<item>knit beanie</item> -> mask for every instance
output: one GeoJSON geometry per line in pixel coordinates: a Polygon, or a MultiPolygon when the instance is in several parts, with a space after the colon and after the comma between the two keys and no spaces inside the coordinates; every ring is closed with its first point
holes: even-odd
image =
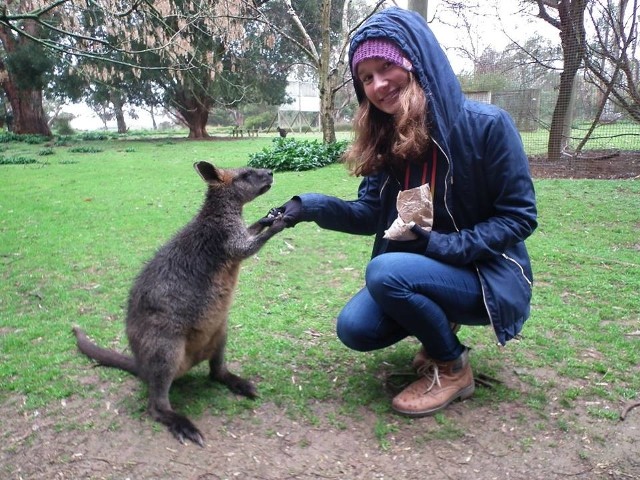
{"type": "Polygon", "coordinates": [[[409,71],[412,71],[412,63],[405,57],[403,53],[395,43],[389,40],[382,38],[364,40],[356,49],[352,58],[352,74],[355,78],[357,74],[357,66],[361,61],[372,58],[381,58],[397,65],[409,71]]]}

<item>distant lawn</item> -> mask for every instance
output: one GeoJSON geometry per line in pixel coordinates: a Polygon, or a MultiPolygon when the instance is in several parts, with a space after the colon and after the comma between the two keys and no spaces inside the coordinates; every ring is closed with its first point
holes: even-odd
{"type": "MultiPolygon", "coordinates": [[[[583,149],[584,153],[590,150],[607,150],[640,151],[640,133],[638,124],[629,122],[619,122],[617,123],[599,125],[593,133],[583,149]]],[[[540,128],[533,132],[521,132],[521,134],[527,155],[546,155],[549,136],[548,129],[540,128]]],[[[579,143],[587,132],[591,125],[587,123],[576,123],[573,127],[570,145],[573,148],[577,147],[579,143]]]]}
{"type": "MultiPolygon", "coordinates": [[[[205,159],[224,167],[245,165],[249,154],[268,146],[274,136],[225,141],[147,140],[98,140],[82,143],[96,151],[71,153],[72,146],[48,146],[13,142],[2,145],[2,155],[34,157],[38,163],[0,166],[0,400],[20,397],[28,410],[74,395],[100,398],[100,387],[82,382],[90,361],[77,352],[70,328],[77,323],[101,344],[124,350],[123,310],[131,283],[144,261],[197,211],[203,199],[204,185],[192,168],[192,162],[205,159]],[[44,147],[53,150],[46,155],[37,155],[44,147]]],[[[640,386],[638,334],[640,305],[639,212],[640,184],[636,181],[536,180],[541,226],[528,243],[533,258],[536,281],[532,315],[519,342],[510,342],[504,354],[496,348],[493,333],[487,328],[462,328],[462,339],[473,348],[473,367],[500,377],[505,367],[517,372],[534,390],[523,399],[540,409],[550,388],[560,395],[566,414],[588,403],[590,416],[614,420],[621,404],[637,396],[640,386]]],[[[390,410],[381,384],[380,369],[405,369],[417,347],[410,339],[391,348],[368,354],[349,351],[337,340],[334,332],[335,316],[347,300],[362,286],[363,272],[370,254],[371,238],[350,236],[321,230],[314,224],[301,224],[275,237],[259,254],[245,262],[231,318],[228,358],[243,375],[256,379],[262,402],[274,402],[306,416],[310,403],[327,399],[344,402],[345,412],[363,404],[382,415],[390,410]]],[[[314,171],[277,174],[273,189],[246,207],[245,216],[251,222],[299,192],[316,191],[353,199],[358,183],[340,164],[314,171]]],[[[211,410],[229,412],[251,406],[228,395],[191,397],[182,411],[193,416],[211,410]]],[[[500,386],[496,391],[478,390],[478,402],[499,402],[521,394],[500,386]]],[[[127,374],[99,368],[105,388],[116,388],[127,374]]],[[[205,383],[205,364],[189,375],[205,383]]],[[[138,410],[127,402],[122,411],[132,415],[138,410]]]]}

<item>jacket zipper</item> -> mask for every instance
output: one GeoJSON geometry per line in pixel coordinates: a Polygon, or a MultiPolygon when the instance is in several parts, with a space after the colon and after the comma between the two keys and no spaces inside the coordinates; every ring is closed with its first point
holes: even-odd
{"type": "MultiPolygon", "coordinates": [[[[444,202],[445,208],[457,232],[459,233],[459,229],[452,214],[447,201],[448,197],[449,177],[451,169],[451,161],[442,147],[433,139],[432,139],[434,143],[444,156],[448,165],[448,169],[445,176],[444,189],[445,187],[444,196],[444,202]]],[[[493,319],[487,304],[485,286],[482,280],[479,269],[474,262],[474,266],[480,282],[483,301],[484,306],[497,342],[497,346],[502,346],[498,338],[493,319]]],[[[451,178],[451,183],[453,183],[453,178],[451,178]]]]}
{"type": "MultiPolygon", "coordinates": [[[[477,273],[480,280],[482,295],[483,299],[483,303],[491,324],[494,334],[496,338],[498,347],[503,347],[498,338],[497,333],[495,329],[493,320],[486,301],[485,288],[480,275],[479,269],[474,262],[474,267],[477,273]]],[[[523,277],[531,288],[532,286],[532,282],[526,275],[522,266],[514,259],[503,253],[502,256],[507,260],[514,263],[520,270],[523,277]]]]}
{"type": "MultiPolygon", "coordinates": [[[[448,196],[449,178],[451,170],[451,162],[447,154],[439,144],[432,138],[434,144],[440,151],[444,156],[447,162],[448,167],[447,171],[445,175],[444,188],[444,202],[445,208],[457,232],[459,232],[459,229],[452,214],[447,201],[448,196]]],[[[451,183],[453,183],[453,178],[451,178],[451,183]]]]}
{"type": "Polygon", "coordinates": [[[514,259],[508,256],[507,254],[503,253],[502,256],[509,261],[515,264],[520,270],[523,277],[526,281],[531,288],[532,286],[532,280],[529,279],[526,275],[522,266],[514,259]]]}

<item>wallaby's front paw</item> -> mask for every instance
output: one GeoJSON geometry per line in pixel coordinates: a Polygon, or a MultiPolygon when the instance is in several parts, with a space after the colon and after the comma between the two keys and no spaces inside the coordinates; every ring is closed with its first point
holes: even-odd
{"type": "Polygon", "coordinates": [[[271,226],[277,218],[281,217],[283,213],[283,207],[275,207],[271,208],[267,214],[256,222],[256,223],[265,228],[271,226]]]}
{"type": "Polygon", "coordinates": [[[269,210],[269,211],[266,216],[268,218],[274,218],[282,216],[285,210],[284,207],[274,207],[269,210]]]}
{"type": "Polygon", "coordinates": [[[283,230],[287,225],[282,214],[274,219],[273,223],[269,226],[269,230],[275,233],[277,233],[283,230]]]}

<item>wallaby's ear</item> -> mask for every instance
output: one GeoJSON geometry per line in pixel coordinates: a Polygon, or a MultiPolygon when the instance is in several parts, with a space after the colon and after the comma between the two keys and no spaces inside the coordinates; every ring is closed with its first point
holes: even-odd
{"type": "Polygon", "coordinates": [[[201,161],[194,163],[194,168],[203,179],[205,182],[210,183],[218,182],[222,181],[221,175],[217,168],[211,164],[205,161],[201,161]]]}

